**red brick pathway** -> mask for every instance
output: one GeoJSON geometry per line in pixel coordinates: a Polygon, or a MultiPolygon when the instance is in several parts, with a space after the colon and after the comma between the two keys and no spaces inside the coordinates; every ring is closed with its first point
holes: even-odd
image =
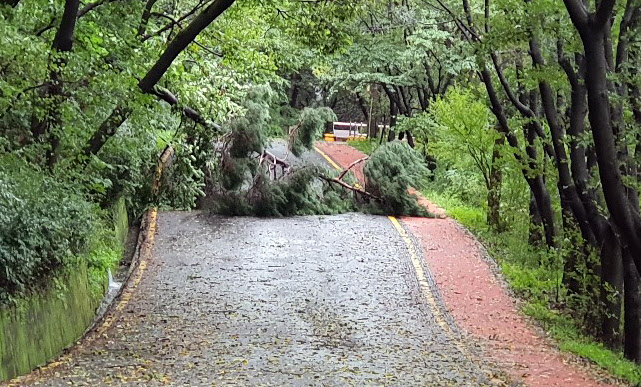
{"type": "MultiPolygon", "coordinates": [[[[579,365],[579,360],[569,355],[562,354],[545,339],[518,310],[516,302],[508,293],[485,259],[478,242],[454,220],[404,217],[402,221],[418,239],[421,245],[425,260],[437,284],[444,302],[459,326],[480,343],[486,355],[513,377],[531,386],[596,386],[605,385],[591,368],[579,365]]],[[[318,142],[317,147],[341,167],[345,168],[354,161],[366,156],[357,150],[345,144],[318,142]]],[[[419,199],[431,211],[443,215],[443,211],[424,198],[419,199]]],[[[355,171],[356,177],[363,182],[362,164],[355,171]]]]}

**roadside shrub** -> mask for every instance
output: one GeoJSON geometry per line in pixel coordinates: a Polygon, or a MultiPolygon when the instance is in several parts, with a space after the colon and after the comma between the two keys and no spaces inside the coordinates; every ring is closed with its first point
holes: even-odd
{"type": "Polygon", "coordinates": [[[85,252],[92,232],[95,216],[95,208],[84,199],[75,189],[57,179],[29,166],[22,160],[12,157],[2,157],[0,161],[0,269],[0,301],[4,301],[11,295],[25,290],[35,285],[53,271],[69,263],[79,254],[85,252]]]}
{"type": "Polygon", "coordinates": [[[137,218],[153,200],[152,193],[152,182],[156,167],[160,147],[156,145],[157,138],[151,134],[141,133],[136,137],[124,133],[115,136],[107,142],[98,156],[94,156],[86,169],[76,177],[75,181],[81,181],[91,191],[94,201],[100,203],[101,207],[106,208],[115,206],[118,200],[124,199],[126,207],[133,218],[137,218]]]}

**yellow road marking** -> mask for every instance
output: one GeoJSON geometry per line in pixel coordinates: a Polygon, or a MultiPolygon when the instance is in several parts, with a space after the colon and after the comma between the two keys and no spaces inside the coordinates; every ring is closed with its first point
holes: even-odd
{"type": "Polygon", "coordinates": [[[414,243],[409,236],[396,217],[391,216],[387,216],[407,246],[412,264],[418,280],[419,285],[423,298],[427,301],[429,308],[437,323],[456,346],[462,354],[468,358],[468,360],[473,361],[472,357],[468,349],[457,337],[451,326],[447,322],[444,315],[441,310],[428,282],[426,274],[424,270],[418,253],[414,243]]]}
{"type": "Polygon", "coordinates": [[[152,248],[156,232],[158,209],[154,207],[149,213],[147,234],[143,243],[140,247],[140,253],[139,262],[133,277],[126,289],[122,293],[119,301],[115,308],[116,313],[110,314],[103,322],[97,332],[99,336],[108,330],[130,301],[133,295],[133,293],[141,281],[148,264],[148,260],[151,256],[152,248]]]}
{"type": "Polygon", "coordinates": [[[413,242],[405,230],[394,216],[388,216],[388,218],[402,238],[408,248],[411,262],[417,275],[420,289],[423,296],[429,304],[430,309],[439,325],[450,334],[452,330],[445,320],[441,312],[437,302],[431,290],[425,273],[421,264],[413,242]]]}
{"type": "Polygon", "coordinates": [[[320,155],[326,159],[331,166],[340,171],[342,171],[342,168],[333,160],[330,157],[317,147],[314,147],[315,151],[317,151],[320,155]]]}
{"type": "MultiPolygon", "coordinates": [[[[421,263],[421,258],[417,252],[418,250],[406,231],[395,216],[387,216],[405,243],[408,249],[412,265],[416,274],[421,292],[423,297],[427,302],[429,308],[437,323],[465,357],[472,362],[474,362],[473,358],[468,349],[458,338],[452,328],[447,322],[430,287],[426,274],[421,263]]],[[[330,163],[337,170],[342,171],[342,168],[337,164],[326,154],[315,146],[314,149],[330,163]]]]}

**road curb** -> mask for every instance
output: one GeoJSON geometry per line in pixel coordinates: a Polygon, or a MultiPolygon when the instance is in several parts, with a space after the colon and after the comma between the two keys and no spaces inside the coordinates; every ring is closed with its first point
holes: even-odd
{"type": "Polygon", "coordinates": [[[86,333],[94,331],[101,336],[114,322],[129,302],[145,271],[152,254],[157,227],[158,207],[153,207],[145,213],[143,217],[140,231],[134,255],[125,279],[120,289],[110,305],[106,309],[105,313],[97,318],[93,326],[86,333]]]}

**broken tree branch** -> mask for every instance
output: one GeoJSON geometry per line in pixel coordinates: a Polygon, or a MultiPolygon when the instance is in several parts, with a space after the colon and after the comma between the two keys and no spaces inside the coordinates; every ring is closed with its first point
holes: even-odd
{"type": "Polygon", "coordinates": [[[354,187],[346,183],[341,180],[334,178],[330,178],[323,175],[319,175],[320,178],[330,183],[338,184],[339,185],[354,192],[375,200],[381,202],[382,200],[381,198],[364,190],[364,189],[354,187]]]}
{"type": "Polygon", "coordinates": [[[338,178],[338,180],[342,180],[343,178],[351,169],[352,168],[358,164],[365,161],[369,159],[369,156],[366,156],[351,163],[346,169],[342,171],[338,178]]]}

